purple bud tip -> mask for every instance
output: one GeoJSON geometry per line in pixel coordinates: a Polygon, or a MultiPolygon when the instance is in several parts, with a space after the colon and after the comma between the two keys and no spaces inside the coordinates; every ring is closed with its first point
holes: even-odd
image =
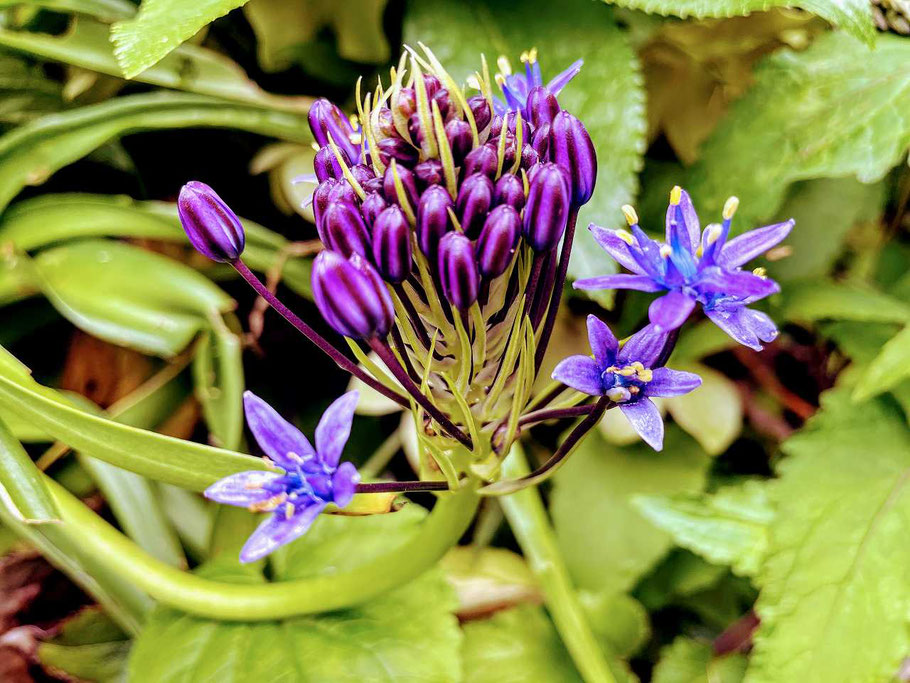
{"type": "Polygon", "coordinates": [[[373,226],[378,215],[387,207],[387,203],[379,193],[370,193],[365,198],[361,206],[361,213],[369,226],[373,226]]]}
{"type": "Polygon", "coordinates": [[[408,87],[406,88],[401,88],[399,91],[395,101],[395,105],[398,109],[400,114],[406,118],[409,118],[412,114],[416,112],[416,94],[413,88],[408,87]]]}
{"type": "MultiPolygon", "coordinates": [[[[329,146],[325,146],[318,151],[314,159],[314,168],[317,179],[321,182],[330,178],[335,179],[343,178],[343,169],[333,151],[329,146]]],[[[340,155],[346,166],[350,167],[350,161],[345,152],[339,148],[340,155]]]]}
{"type": "Polygon", "coordinates": [[[430,186],[442,183],[444,179],[443,167],[440,161],[436,159],[428,159],[417,164],[414,168],[414,174],[420,187],[425,189],[430,186]]]}
{"type": "Polygon", "coordinates": [[[490,144],[484,144],[468,153],[464,160],[463,169],[463,176],[467,177],[477,173],[485,175],[492,179],[495,176],[498,164],[498,155],[496,147],[490,144]]]}
{"type": "Polygon", "coordinates": [[[545,163],[537,165],[530,181],[528,195],[524,213],[523,233],[530,246],[537,252],[545,252],[557,246],[565,230],[571,195],[566,171],[556,163],[545,163]]]}
{"type": "Polygon", "coordinates": [[[443,237],[439,244],[439,271],[444,293],[449,302],[459,310],[466,310],[477,300],[480,278],[471,240],[462,233],[450,232],[443,237]]]}
{"type": "Polygon", "coordinates": [[[377,144],[379,159],[384,166],[389,166],[393,159],[399,164],[403,164],[409,166],[413,165],[418,159],[418,150],[400,137],[389,137],[378,141],[377,144]]]}
{"type": "Polygon", "coordinates": [[[481,95],[477,95],[468,99],[467,103],[472,113],[478,131],[482,132],[492,120],[492,112],[488,101],[481,95]]]}
{"type": "Polygon", "coordinates": [[[397,206],[391,206],[382,211],[377,217],[373,229],[373,257],[378,271],[386,281],[395,284],[402,282],[409,275],[411,268],[411,241],[409,224],[402,210],[397,206]]]}
{"type": "Polygon", "coordinates": [[[459,119],[451,119],[445,126],[445,132],[452,153],[454,165],[459,167],[471,150],[473,143],[473,138],[471,129],[468,123],[459,119]]]}
{"type": "Polygon", "coordinates": [[[324,97],[313,102],[308,114],[308,121],[315,140],[320,147],[329,145],[329,135],[337,146],[346,153],[349,160],[354,161],[360,159],[360,146],[351,141],[355,132],[344,112],[324,97]]]}
{"type": "Polygon", "coordinates": [[[463,230],[472,239],[478,235],[483,225],[493,200],[493,184],[489,177],[480,173],[476,173],[467,177],[462,184],[456,202],[457,213],[463,230]]]}
{"type": "Polygon", "coordinates": [[[351,202],[344,200],[340,201],[331,201],[322,215],[322,221],[321,230],[326,247],[341,254],[346,257],[357,254],[368,259],[371,252],[369,232],[359,209],[351,202]]]}
{"type": "Polygon", "coordinates": [[[542,125],[549,125],[561,109],[556,98],[546,87],[540,86],[536,86],[529,91],[527,99],[526,110],[526,118],[533,126],[536,129],[542,125]]]}
{"type": "Polygon", "coordinates": [[[536,129],[531,140],[531,146],[537,153],[540,160],[548,160],[550,124],[544,124],[536,129]]]}
{"type": "Polygon", "coordinates": [[[212,260],[220,262],[233,262],[239,259],[245,244],[245,233],[240,220],[210,186],[198,181],[191,181],[182,187],[178,199],[178,212],[181,223],[191,243],[195,249],[212,260]]]}
{"type": "Polygon", "coordinates": [[[511,206],[517,211],[521,211],[525,203],[525,198],[523,182],[519,177],[513,174],[503,174],[496,183],[494,191],[494,204],[498,205],[507,204],[511,206]]]}
{"type": "Polygon", "coordinates": [[[485,278],[492,279],[502,274],[507,269],[513,258],[520,235],[521,223],[519,215],[514,207],[506,203],[495,208],[488,216],[476,245],[476,255],[479,271],[485,278]]]}
{"type": "Polygon", "coordinates": [[[357,164],[350,168],[350,170],[352,175],[358,183],[362,186],[372,180],[376,177],[374,172],[371,168],[364,164],[357,164]]]}
{"type": "MultiPolygon", "coordinates": [[[[409,169],[400,165],[396,165],[397,174],[409,203],[412,208],[415,206],[419,197],[414,173],[409,169]]],[[[394,178],[393,170],[390,165],[385,172],[383,180],[383,192],[387,201],[391,204],[399,204],[399,198],[394,178]]]]}
{"type": "Polygon", "coordinates": [[[577,207],[586,203],[592,196],[596,180],[597,170],[596,154],[590,136],[581,121],[567,111],[562,111],[554,117],[550,126],[549,145],[549,154],[551,161],[556,162],[568,172],[572,194],[572,202],[577,207]]]}
{"type": "Polygon", "coordinates": [[[333,251],[323,251],[314,260],[312,274],[312,288],[316,304],[327,323],[340,334],[352,338],[384,338],[388,334],[394,319],[394,308],[388,291],[375,269],[365,260],[356,255],[348,259],[333,251]]]}
{"type": "Polygon", "coordinates": [[[452,228],[449,209],[454,208],[454,202],[445,188],[439,185],[435,185],[428,188],[421,197],[418,205],[416,230],[418,242],[421,251],[429,258],[431,263],[435,262],[439,243],[443,236],[452,228]]]}

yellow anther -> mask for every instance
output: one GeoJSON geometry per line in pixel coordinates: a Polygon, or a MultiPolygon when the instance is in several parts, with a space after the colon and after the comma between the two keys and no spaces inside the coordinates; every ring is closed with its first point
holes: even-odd
{"type": "Polygon", "coordinates": [[[634,386],[630,386],[627,388],[630,394],[634,395],[639,393],[640,391],[639,387],[632,385],[634,386]]]}
{"type": "Polygon", "coordinates": [[[672,248],[669,245],[665,244],[660,247],[660,253],[661,257],[665,258],[669,258],[672,252],[672,248]]]}
{"type": "Polygon", "coordinates": [[[498,74],[495,75],[495,80],[497,84],[501,87],[505,84],[506,80],[504,75],[498,73],[498,74]]]}
{"type": "Polygon", "coordinates": [[[320,147],[315,141],[311,143],[311,147],[316,151],[320,151],[320,147]]]}
{"type": "Polygon", "coordinates": [[[480,90],[481,86],[480,81],[476,75],[473,74],[468,77],[466,82],[468,87],[474,89],[480,90]]]}
{"type": "Polygon", "coordinates": [[[352,133],[347,136],[349,140],[352,144],[357,145],[362,144],[362,135],[359,133],[352,133]]]}
{"type": "Polygon", "coordinates": [[[766,277],[766,269],[763,267],[757,267],[752,271],[754,275],[758,276],[763,278],[766,277]]]}
{"type": "Polygon", "coordinates": [[[719,224],[713,223],[708,225],[705,229],[705,241],[708,245],[712,244],[717,241],[720,236],[722,231],[722,226],[719,224]]]}
{"type": "Polygon", "coordinates": [[[614,235],[626,243],[631,246],[635,244],[634,236],[627,231],[621,229],[619,230],[614,230],[614,235]]]}
{"type": "Polygon", "coordinates": [[[258,490],[262,488],[262,482],[248,482],[244,484],[244,489],[249,490],[258,490]]]}
{"type": "Polygon", "coordinates": [[[724,220],[731,220],[739,206],[739,199],[735,196],[730,196],[726,201],[722,213],[724,220]]]}
{"type": "Polygon", "coordinates": [[[510,63],[508,59],[505,55],[502,55],[497,58],[497,65],[501,74],[505,76],[510,75],[512,72],[510,63]]]}
{"type": "Polygon", "coordinates": [[[642,363],[638,361],[634,361],[636,362],[631,363],[629,367],[633,368],[636,372],[640,372],[645,369],[642,363]]]}
{"type": "Polygon", "coordinates": [[[619,370],[616,374],[618,374],[625,377],[629,377],[635,375],[637,371],[631,367],[627,366],[619,370]]]}
{"type": "Polygon", "coordinates": [[[538,52],[536,47],[535,47],[528,50],[523,51],[520,56],[520,61],[523,63],[529,63],[534,64],[537,60],[537,56],[538,52]]]}
{"type": "Polygon", "coordinates": [[[622,206],[622,211],[627,222],[629,226],[636,225],[639,221],[637,213],[632,206],[627,204],[622,206]]]}
{"type": "Polygon", "coordinates": [[[294,511],[294,505],[290,502],[286,502],[284,510],[284,515],[286,519],[290,519],[293,515],[294,511]]]}
{"type": "Polygon", "coordinates": [[[352,127],[357,127],[359,123],[359,119],[357,114],[351,114],[349,117],[349,121],[352,127]]]}
{"type": "Polygon", "coordinates": [[[287,493],[281,493],[265,501],[254,503],[248,506],[248,509],[253,512],[266,512],[275,510],[280,505],[286,501],[287,497],[287,493]]]}
{"type": "Polygon", "coordinates": [[[638,372],[638,379],[643,382],[650,382],[653,378],[653,373],[651,369],[644,369],[638,372]]]}
{"type": "Polygon", "coordinates": [[[681,200],[681,196],[682,188],[679,186],[674,186],[670,193],[670,205],[679,205],[681,200]]]}

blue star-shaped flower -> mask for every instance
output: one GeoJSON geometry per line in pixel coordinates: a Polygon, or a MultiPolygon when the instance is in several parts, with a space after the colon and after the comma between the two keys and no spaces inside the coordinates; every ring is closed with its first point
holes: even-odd
{"type": "MultiPolygon", "coordinates": [[[[540,67],[537,61],[537,50],[533,49],[522,54],[521,59],[525,66],[525,73],[512,73],[507,60],[502,56],[499,61],[500,73],[496,78],[503,94],[503,99],[494,97],[493,102],[495,113],[503,115],[510,111],[521,111],[525,116],[528,94],[534,87],[543,85],[540,67]]],[[[553,95],[557,95],[580,71],[584,61],[579,59],[552,79],[546,85],[547,91],[553,95]]]]}
{"type": "Polygon", "coordinates": [[[751,272],[742,270],[742,265],[765,252],[787,236],[795,223],[791,220],[759,228],[728,240],[730,225],[739,201],[732,197],[724,207],[722,225],[712,224],[702,232],[689,194],[677,187],[672,192],[666,220],[666,242],[662,243],[649,238],[639,226],[633,208],[623,207],[632,233],[606,229],[592,224],[589,228],[602,248],[632,274],[609,275],[579,280],[573,286],[579,289],[630,289],[648,292],[669,291],[652,303],[648,312],[651,322],[662,330],[672,330],[681,327],[698,302],[710,319],[739,343],[761,351],[761,341],[770,342],[777,336],[777,328],[766,314],[747,308],[749,304],[779,291],[779,286],[759,269],[751,272]]]}
{"type": "Polygon", "coordinates": [[[315,431],[316,449],[298,429],[284,419],[262,399],[248,391],[243,394],[247,422],[256,440],[270,461],[285,472],[247,471],[225,477],[206,489],[204,496],[220,503],[248,508],[252,511],[273,513],[253,533],[241,550],[240,562],[252,562],[266,556],[277,548],[302,536],[330,502],[342,508],[350,502],[360,478],[355,466],[348,461],[339,465],[340,456],[349,437],[354,412],[359,396],[357,391],[348,392],[332,403],[323,415],[315,431]]]}
{"type": "Polygon", "coordinates": [[[552,374],[553,378],[577,390],[590,395],[607,397],[616,404],[642,439],[657,451],[662,449],[664,426],[659,410],[649,398],[677,396],[688,393],[700,386],[701,380],[697,374],[654,366],[663,352],[667,339],[667,334],[658,330],[654,325],[649,325],[630,337],[620,348],[617,340],[607,325],[595,316],[589,315],[587,319],[588,337],[593,356],[577,355],[566,358],[557,365],[552,374]]]}

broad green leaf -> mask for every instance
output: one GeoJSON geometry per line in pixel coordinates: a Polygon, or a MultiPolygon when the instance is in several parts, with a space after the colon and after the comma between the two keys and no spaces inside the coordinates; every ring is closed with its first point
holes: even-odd
{"type": "Polygon", "coordinates": [[[36,524],[57,521],[59,517],[54,502],[41,479],[39,470],[2,418],[0,418],[0,504],[8,508],[9,512],[25,523],[36,524]]]}
{"type": "Polygon", "coordinates": [[[795,0],[791,1],[767,0],[605,0],[619,6],[669,16],[703,18],[740,16],[777,7],[797,7],[820,16],[835,26],[840,27],[871,45],[875,43],[876,33],[870,5],[863,0],[795,0]]]}
{"type": "Polygon", "coordinates": [[[828,274],[843,248],[845,239],[852,228],[858,223],[879,219],[885,195],[883,184],[863,184],[852,178],[832,178],[806,181],[794,185],[774,221],[795,218],[796,226],[784,244],[793,251],[787,258],[767,264],[770,277],[782,282],[804,279],[818,279],[828,274]]]}
{"type": "MultiPolygon", "coordinates": [[[[635,589],[635,595],[648,610],[652,612],[673,604],[677,604],[707,591],[718,585],[728,571],[726,567],[709,563],[697,555],[681,548],[673,549],[659,564],[655,569],[638,583],[635,589]]],[[[646,497],[639,497],[634,500],[640,506],[640,500],[652,500],[646,497]]]]}
{"type": "Polygon", "coordinates": [[[455,546],[448,552],[440,563],[448,581],[455,590],[459,601],[458,614],[462,618],[485,614],[525,602],[539,602],[542,596],[535,577],[521,556],[503,547],[455,546]]]}
{"type": "Polygon", "coordinates": [[[746,657],[736,654],[715,658],[710,644],[681,636],[661,650],[661,656],[653,672],[652,683],[738,683],[743,680],[746,664],[746,657]]]}
{"type": "Polygon", "coordinates": [[[178,0],[143,0],[138,13],[135,18],[115,23],[111,29],[111,39],[115,46],[114,53],[125,77],[131,79],[154,65],[209,23],[244,4],[247,0],[198,0],[189,3],[178,0]]]}
{"type": "MultiPolygon", "coordinates": [[[[135,642],[130,662],[130,680],[160,683],[206,680],[230,681],[277,680],[314,681],[460,681],[460,634],[454,614],[455,597],[438,570],[432,570],[416,580],[356,608],[276,622],[218,622],[198,618],[159,607],[135,642]]],[[[395,514],[364,517],[321,516],[307,535],[290,546],[293,561],[280,571],[280,578],[312,576],[357,565],[386,551],[386,545],[403,542],[416,532],[424,515],[420,508],[410,504],[395,514]]],[[[237,580],[235,546],[203,570],[208,575],[237,580]]]]}
{"type": "Polygon", "coordinates": [[[757,578],[762,590],[755,608],[761,620],[749,668],[748,681],[888,681],[910,649],[910,544],[910,432],[900,411],[888,401],[877,399],[854,405],[847,391],[835,390],[822,395],[822,408],[801,431],[782,445],[786,457],[779,468],[779,477],[769,491],[776,514],[771,527],[767,557],[757,578]]]}
{"type": "Polygon", "coordinates": [[[614,653],[621,658],[629,658],[639,651],[651,635],[649,616],[643,605],[636,599],[625,593],[618,593],[579,591],[579,598],[592,629],[601,641],[606,644],[605,651],[614,653]]]}
{"type": "Polygon", "coordinates": [[[122,243],[104,240],[85,240],[43,251],[33,260],[42,282],[42,289],[60,313],[84,331],[115,344],[166,357],[175,355],[184,349],[210,318],[233,307],[233,301],[205,277],[187,266],[166,257],[122,243]]]}
{"type": "MultiPolygon", "coordinates": [[[[228,100],[250,103],[279,110],[306,111],[311,100],[303,97],[283,97],[266,92],[256,85],[238,65],[220,53],[193,44],[184,44],[153,66],[138,75],[137,80],[149,84],[190,92],[221,97],[228,100]]],[[[75,16],[66,33],[56,35],[4,28],[0,28],[0,45],[43,59],[57,61],[115,77],[122,77],[122,72],[109,39],[109,25],[91,18],[75,16]]]]}
{"type": "Polygon", "coordinates": [[[691,363],[687,364],[674,364],[672,368],[697,373],[702,379],[702,385],[689,394],[665,399],[664,404],[676,422],[688,433],[694,437],[709,455],[718,455],[724,452],[739,435],[742,429],[743,409],[741,398],[735,384],[722,374],[701,364],[691,363]]]}
{"type": "Polygon", "coordinates": [[[570,683],[582,680],[576,670],[569,655],[544,610],[539,606],[526,605],[501,612],[487,620],[468,622],[464,627],[464,641],[462,649],[465,679],[474,683],[525,683],[529,681],[556,681],[570,683]]]}
{"type": "Polygon", "coordinates": [[[726,333],[709,320],[703,320],[686,329],[686,333],[681,335],[668,364],[671,368],[681,362],[692,362],[735,346],[737,344],[726,333]]]}
{"type": "Polygon", "coordinates": [[[203,335],[193,359],[193,372],[197,396],[202,406],[204,416],[215,445],[234,450],[240,446],[244,423],[242,401],[244,382],[241,341],[238,335],[231,331],[216,314],[212,320],[212,329],[203,335]]]}
{"type": "Polygon", "coordinates": [[[664,495],[700,492],[704,486],[709,459],[692,439],[673,428],[668,428],[663,452],[655,452],[644,444],[620,448],[609,446],[597,432],[590,433],[569,461],[556,475],[551,504],[551,512],[563,555],[575,581],[582,588],[617,592],[629,589],[672,545],[670,534],[656,528],[633,507],[632,497],[643,494],[664,495]]]}
{"type": "Polygon", "coordinates": [[[910,324],[887,342],[865,370],[854,390],[853,396],[855,401],[867,400],[880,393],[898,385],[910,376],[910,324]]]}
{"type": "Polygon", "coordinates": [[[726,487],[712,494],[659,496],[638,496],[634,501],[636,508],[653,524],[671,534],[676,543],[702,556],[712,563],[732,566],[733,570],[742,576],[753,576],[759,569],[766,550],[769,526],[773,518],[773,511],[768,503],[765,487],[757,481],[746,481],[741,485],[726,487]]]}
{"type": "MultiPolygon", "coordinates": [[[[613,227],[622,221],[620,206],[630,202],[637,189],[636,173],[641,168],[645,142],[644,92],[638,61],[623,32],[617,27],[609,10],[587,0],[568,0],[559,4],[537,0],[521,3],[446,2],[422,0],[411,4],[405,20],[405,41],[413,44],[420,40],[432,49],[455,78],[463,78],[480,69],[480,53],[484,53],[494,70],[496,56],[505,55],[517,66],[519,53],[536,46],[545,80],[552,77],[577,59],[582,58],[586,61],[580,73],[559,95],[560,104],[584,121],[600,157],[595,195],[580,213],[569,273],[573,279],[616,271],[615,263],[598,247],[587,229],[589,222],[613,227]]],[[[604,293],[598,300],[609,301],[609,293],[604,293]]]]}
{"type": "Polygon", "coordinates": [[[790,284],[783,289],[779,309],[774,315],[780,319],[808,322],[827,319],[842,320],[870,323],[903,323],[910,320],[910,305],[901,300],[870,288],[852,284],[827,281],[810,281],[790,284]]]}
{"type": "Polygon", "coordinates": [[[25,186],[41,184],[57,170],[81,158],[104,143],[125,134],[147,130],[195,127],[233,128],[306,143],[311,139],[305,116],[287,112],[271,111],[247,104],[227,103],[222,100],[199,95],[159,92],[119,97],[103,103],[43,117],[19,127],[0,138],[0,208],[4,208],[25,186]]]}
{"type": "Polygon", "coordinates": [[[811,178],[854,176],[865,184],[878,181],[905,156],[910,140],[910,83],[905,66],[910,58],[910,42],[896,36],[882,35],[873,51],[845,33],[834,32],[822,37],[804,52],[781,51],[766,59],[756,70],[756,84],[737,102],[704,147],[688,188],[704,215],[718,215],[727,195],[736,194],[742,201],[735,225],[748,229],[776,212],[790,183],[811,178]]]}

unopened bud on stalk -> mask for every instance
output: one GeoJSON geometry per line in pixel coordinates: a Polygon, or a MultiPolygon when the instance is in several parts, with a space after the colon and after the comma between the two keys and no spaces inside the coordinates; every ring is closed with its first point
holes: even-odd
{"type": "Polygon", "coordinates": [[[408,168],[396,164],[395,169],[391,165],[386,169],[383,180],[383,192],[387,201],[391,204],[399,204],[399,197],[395,181],[395,177],[396,173],[409,203],[412,209],[417,204],[419,196],[415,177],[413,172],[408,168]]]}
{"type": "Polygon", "coordinates": [[[360,160],[360,146],[351,141],[356,133],[345,114],[340,109],[325,98],[319,98],[310,108],[308,116],[309,124],[315,140],[321,148],[330,144],[329,136],[352,163],[360,160]]]}
{"type": "Polygon", "coordinates": [[[452,153],[454,165],[460,166],[464,160],[466,156],[471,150],[473,143],[472,131],[468,123],[459,119],[451,119],[445,126],[445,133],[452,153]]]}
{"type": "Polygon", "coordinates": [[[383,279],[393,284],[397,284],[405,280],[411,269],[411,246],[410,227],[404,214],[398,206],[391,206],[382,211],[376,218],[373,228],[373,256],[376,267],[383,279]]]}
{"type": "Polygon", "coordinates": [[[513,258],[516,246],[520,237],[521,223],[519,215],[515,208],[507,204],[499,205],[489,213],[476,244],[476,255],[478,268],[482,276],[489,279],[499,276],[507,269],[513,258]]]}
{"type": "Polygon", "coordinates": [[[476,173],[467,177],[462,184],[456,201],[457,213],[463,230],[471,239],[476,238],[483,226],[484,221],[493,201],[493,184],[489,177],[480,173],[476,173]]]}
{"type": "Polygon", "coordinates": [[[553,120],[550,126],[549,145],[549,159],[561,165],[569,174],[573,205],[578,207],[586,203],[593,194],[597,172],[597,164],[596,155],[592,141],[584,125],[574,115],[562,110],[553,120]]]}
{"type": "Polygon", "coordinates": [[[534,251],[545,252],[557,246],[565,230],[571,196],[566,172],[560,165],[553,163],[545,163],[537,166],[530,181],[527,201],[524,212],[523,234],[534,251]]]}
{"type": "Polygon", "coordinates": [[[513,174],[503,174],[496,183],[494,190],[494,204],[499,205],[506,204],[512,206],[516,211],[520,211],[523,207],[525,203],[525,198],[523,182],[519,177],[513,174]]]}
{"type": "Polygon", "coordinates": [[[489,103],[486,98],[481,95],[477,95],[468,99],[467,102],[475,121],[478,132],[483,132],[491,121],[492,117],[492,112],[489,103]]]}
{"type": "Polygon", "coordinates": [[[467,310],[477,299],[480,281],[480,277],[471,240],[463,234],[458,232],[452,232],[445,235],[439,243],[439,271],[444,293],[448,301],[459,310],[467,310]]]}
{"type": "Polygon", "coordinates": [[[527,118],[536,130],[542,125],[549,125],[560,111],[560,107],[556,98],[545,86],[536,86],[529,91],[526,106],[526,114],[527,118]]]}
{"type": "Polygon", "coordinates": [[[421,252],[429,258],[431,263],[435,263],[439,243],[442,238],[452,227],[449,211],[454,208],[454,202],[445,188],[439,185],[435,185],[428,188],[422,195],[418,206],[416,231],[418,242],[421,252]]]}
{"type": "Polygon", "coordinates": [[[381,163],[385,166],[389,166],[393,159],[399,163],[409,166],[413,165],[418,159],[418,150],[400,137],[387,137],[377,142],[377,152],[381,163]]]}
{"type": "MultiPolygon", "coordinates": [[[[321,182],[330,179],[338,179],[343,177],[343,170],[334,152],[330,147],[326,146],[321,148],[314,158],[314,169],[317,180],[321,182]]],[[[339,149],[342,159],[347,166],[350,166],[350,161],[344,151],[339,149]]]]}
{"type": "Polygon", "coordinates": [[[444,179],[443,167],[440,161],[436,159],[428,159],[417,164],[414,168],[414,172],[419,188],[424,189],[430,186],[442,183],[444,179]]]}
{"type": "Polygon", "coordinates": [[[463,176],[466,177],[479,173],[491,178],[495,176],[498,164],[498,155],[496,147],[490,144],[485,144],[473,150],[465,157],[463,167],[463,176]]]}
{"type": "Polygon", "coordinates": [[[355,254],[349,260],[332,251],[323,251],[314,259],[312,275],[312,288],[316,304],[327,323],[340,334],[352,338],[383,338],[387,336],[394,319],[394,308],[387,288],[376,271],[366,260],[355,254]]]}
{"type": "Polygon", "coordinates": [[[245,233],[240,220],[210,186],[198,181],[191,181],[182,187],[178,199],[178,212],[181,223],[193,247],[208,258],[220,262],[233,262],[239,259],[245,244],[245,233]]]}
{"type": "Polygon", "coordinates": [[[356,254],[368,259],[371,253],[370,235],[359,209],[349,201],[331,201],[323,214],[321,229],[324,244],[330,249],[339,253],[346,257],[356,254]]]}

